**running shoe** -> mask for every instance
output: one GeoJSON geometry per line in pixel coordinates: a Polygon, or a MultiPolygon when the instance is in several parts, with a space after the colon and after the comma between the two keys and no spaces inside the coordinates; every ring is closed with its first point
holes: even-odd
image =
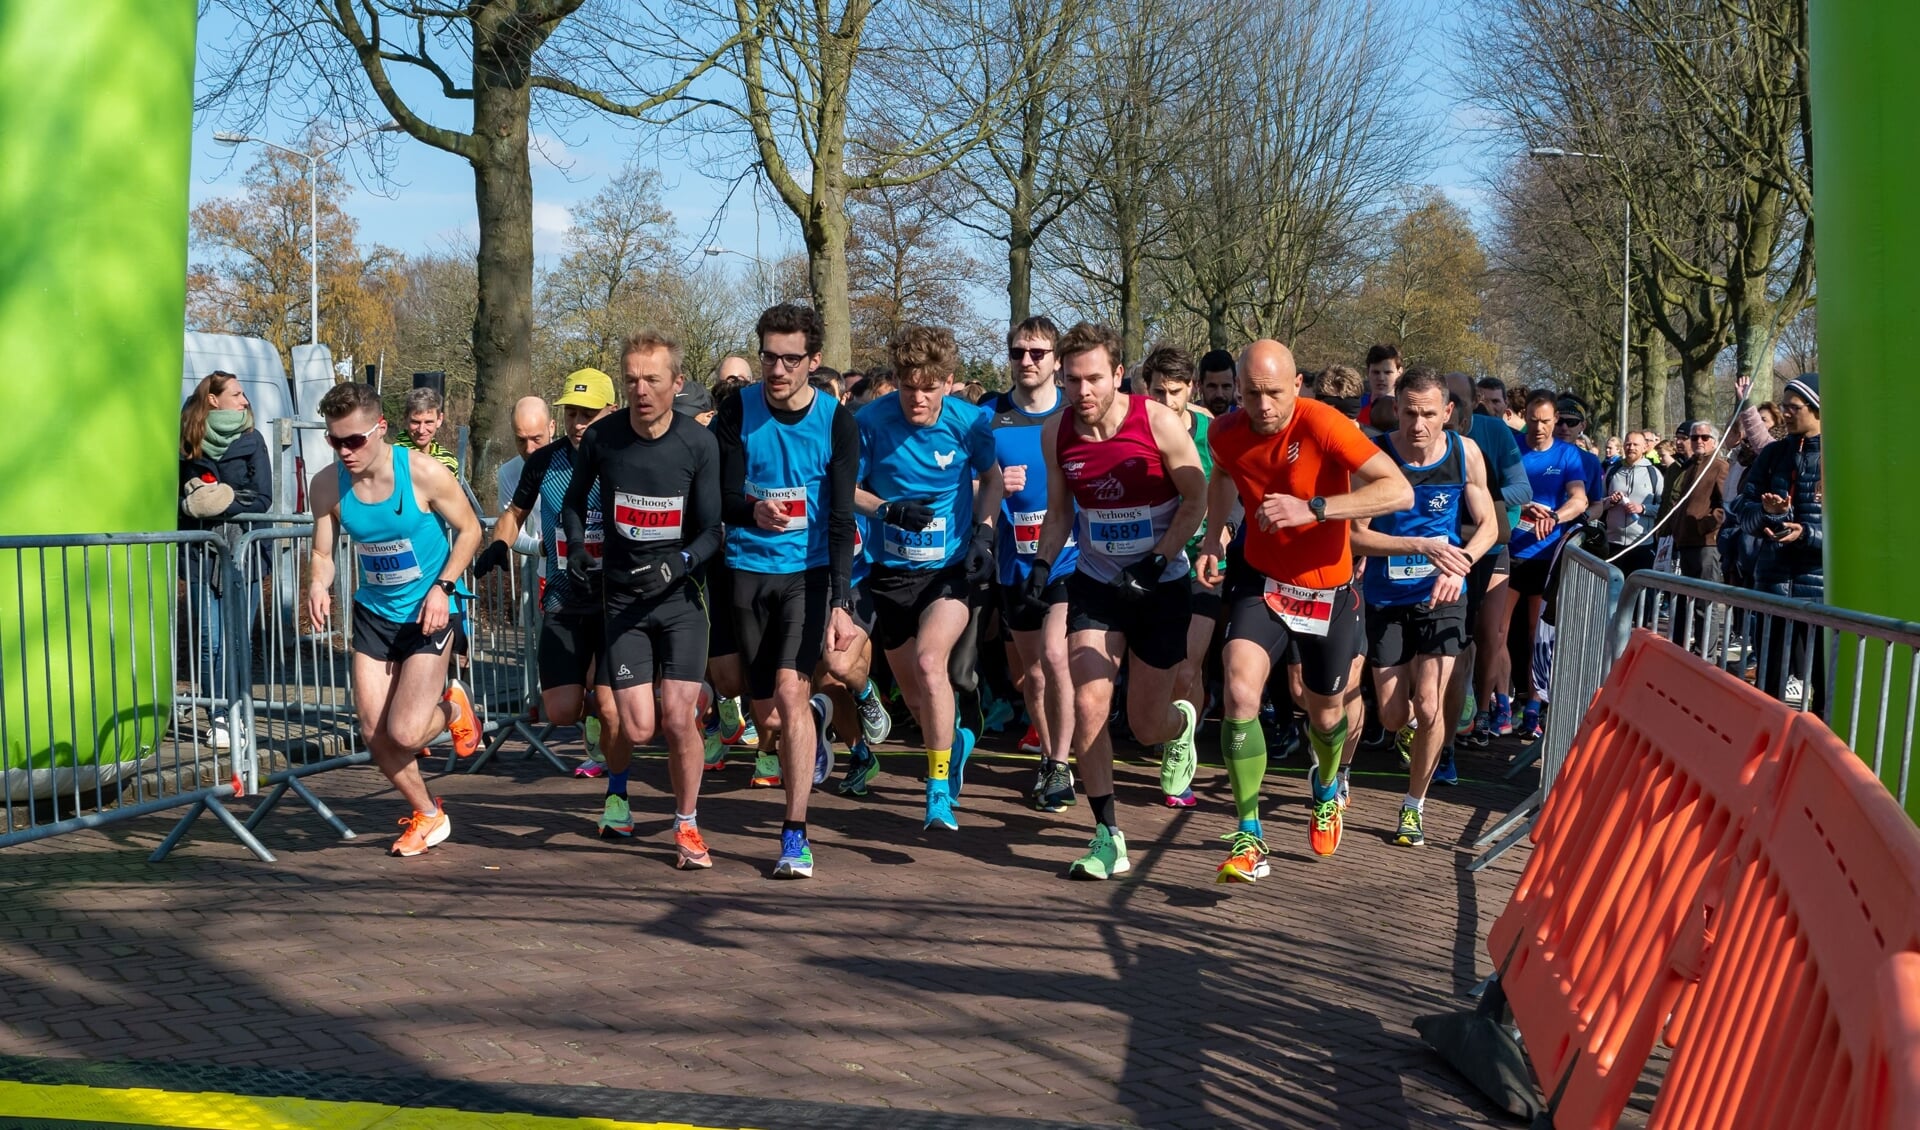
{"type": "Polygon", "coordinates": [[[760,743],[760,734],[752,719],[747,719],[741,737],[736,744],[754,747],[758,747],[760,743]]]}
{"type": "Polygon", "coordinates": [[[749,723],[744,717],[739,699],[733,696],[719,699],[716,709],[719,736],[722,742],[729,745],[741,744],[746,741],[745,732],[749,723]]]}
{"type": "Polygon", "coordinates": [[[634,826],[628,799],[619,796],[607,795],[604,800],[602,813],[598,822],[600,835],[604,838],[627,838],[632,836],[634,826]]]}
{"type": "Polygon", "coordinates": [[[391,855],[402,857],[416,856],[442,843],[449,837],[451,829],[450,819],[441,803],[439,813],[431,816],[415,811],[409,816],[398,821],[405,829],[389,850],[391,855]]]}
{"type": "Polygon", "coordinates": [[[812,784],[817,786],[825,782],[832,771],[834,763],[834,754],[829,734],[828,720],[833,712],[830,700],[824,694],[814,694],[808,701],[816,722],[816,758],[812,784]]]}
{"type": "Polygon", "coordinates": [[[675,826],[674,838],[677,851],[676,868],[681,869],[706,869],[712,866],[711,857],[697,826],[689,824],[675,826]]]}
{"type": "Polygon", "coordinates": [[[583,740],[586,750],[587,759],[573,770],[576,778],[599,778],[606,773],[605,756],[600,744],[603,726],[597,717],[589,716],[583,723],[583,740]]]}
{"type": "Polygon", "coordinates": [[[1414,740],[1416,732],[1416,726],[1410,722],[1399,730],[1395,737],[1394,743],[1403,767],[1411,766],[1411,746],[1414,740]]]}
{"type": "Polygon", "coordinates": [[[1189,808],[1197,806],[1197,798],[1190,786],[1181,793],[1163,796],[1163,802],[1166,807],[1173,808],[1189,808]]]}
{"type": "Polygon", "coordinates": [[[1071,862],[1067,872],[1069,879],[1098,881],[1111,879],[1130,870],[1124,835],[1116,829],[1110,829],[1103,825],[1097,825],[1087,854],[1071,862]]]}
{"type": "Polygon", "coordinates": [[[1456,736],[1465,734],[1471,731],[1476,717],[1476,704],[1474,692],[1470,688],[1465,691],[1462,711],[1455,729],[1456,736]]]}
{"type": "Polygon", "coordinates": [[[1229,858],[1219,866],[1216,876],[1216,883],[1244,882],[1250,883],[1270,875],[1266,846],[1260,836],[1244,830],[1238,830],[1221,837],[1231,844],[1229,858]]]}
{"type": "Polygon", "coordinates": [[[867,796],[870,784],[877,776],[881,767],[865,741],[858,741],[851,745],[849,762],[837,789],[841,796],[862,797],[867,796]]]}
{"type": "Polygon", "coordinates": [[[450,680],[442,701],[453,706],[453,715],[448,724],[448,730],[453,740],[454,749],[458,756],[463,758],[471,756],[477,751],[480,743],[480,728],[471,699],[458,678],[450,680]]]}
{"type": "Polygon", "coordinates": [[[778,788],[783,786],[782,764],[777,753],[763,752],[756,756],[753,776],[750,782],[750,787],[763,788],[778,788]]]}
{"type": "Polygon", "coordinates": [[[1183,700],[1176,699],[1172,704],[1183,720],[1180,734],[1164,744],[1160,774],[1161,789],[1170,807],[1187,807],[1191,805],[1191,784],[1195,775],[1196,761],[1194,738],[1197,727],[1197,717],[1192,705],[1183,700]],[[1176,799],[1184,794],[1190,799],[1184,804],[1176,804],[1176,799]]]}
{"type": "Polygon", "coordinates": [[[1343,812],[1350,806],[1350,771],[1344,766],[1337,774],[1337,799],[1340,807],[1343,812]]]}
{"type": "Polygon", "coordinates": [[[1442,750],[1431,780],[1434,784],[1457,785],[1459,781],[1453,746],[1445,746],[1442,750]]]}
{"type": "Polygon", "coordinates": [[[867,696],[863,698],[856,697],[856,706],[860,717],[863,736],[868,746],[883,744],[891,734],[892,718],[875,686],[869,681],[867,685],[867,696]]]}
{"type": "Polygon", "coordinates": [[[1313,806],[1309,829],[1309,844],[1314,853],[1320,856],[1332,856],[1341,842],[1343,820],[1338,798],[1338,781],[1324,788],[1318,783],[1318,766],[1309,766],[1309,783],[1313,806]]]}
{"type": "Polygon", "coordinates": [[[804,832],[796,830],[782,831],[781,840],[781,853],[774,866],[773,877],[777,879],[797,879],[813,877],[814,864],[809,842],[804,832]]]}
{"type": "Polygon", "coordinates": [[[722,742],[718,733],[710,730],[704,737],[703,772],[722,772],[727,766],[727,746],[722,742]]]}
{"type": "Polygon", "coordinates": [[[1540,716],[1538,704],[1529,702],[1524,710],[1521,722],[1514,728],[1514,735],[1524,744],[1529,744],[1538,739],[1541,732],[1540,716]]]}
{"type": "Polygon", "coordinates": [[[1421,811],[1409,805],[1402,807],[1399,814],[1398,830],[1393,843],[1400,846],[1421,846],[1424,842],[1421,811]]]}
{"type": "Polygon", "coordinates": [[[1013,722],[1016,716],[1013,705],[1005,700],[994,697],[983,713],[984,732],[996,733],[1013,722]]]}
{"type": "Polygon", "coordinates": [[[1035,808],[1045,812],[1059,812],[1071,807],[1076,803],[1073,773],[1068,763],[1048,760],[1043,762],[1041,768],[1041,782],[1035,798],[1035,808]]]}
{"type": "Polygon", "coordinates": [[[1507,695],[1495,693],[1494,698],[1494,707],[1491,718],[1491,728],[1494,737],[1510,736],[1514,729],[1511,707],[1511,701],[1507,695]]]}
{"type": "Polygon", "coordinates": [[[1030,723],[1020,742],[1019,749],[1020,753],[1037,755],[1044,752],[1036,725],[1030,723]]]}
{"type": "Polygon", "coordinates": [[[949,790],[943,782],[929,779],[926,784],[925,819],[924,828],[932,828],[936,825],[949,831],[958,831],[958,826],[954,811],[953,799],[949,790]]]}
{"type": "Polygon", "coordinates": [[[965,768],[976,743],[976,736],[972,731],[964,727],[955,727],[955,742],[950,763],[950,770],[947,787],[952,797],[957,800],[960,795],[964,781],[965,768]]]}
{"type": "Polygon", "coordinates": [[[1463,740],[1465,744],[1480,748],[1488,747],[1495,735],[1492,726],[1491,715],[1483,711],[1476,715],[1474,725],[1463,740]]]}

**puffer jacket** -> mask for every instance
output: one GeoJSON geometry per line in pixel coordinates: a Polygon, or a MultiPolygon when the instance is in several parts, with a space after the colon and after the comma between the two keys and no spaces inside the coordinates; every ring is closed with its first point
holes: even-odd
{"type": "Polygon", "coordinates": [[[1822,467],[1821,436],[1788,436],[1764,447],[1744,477],[1732,512],[1743,532],[1758,538],[1758,554],[1754,566],[1755,587],[1764,592],[1819,601],[1824,600],[1822,467]],[[1791,510],[1786,519],[1803,526],[1805,533],[1798,541],[1783,545],[1761,536],[1769,524],[1760,498],[1767,493],[1789,498],[1791,510]]]}

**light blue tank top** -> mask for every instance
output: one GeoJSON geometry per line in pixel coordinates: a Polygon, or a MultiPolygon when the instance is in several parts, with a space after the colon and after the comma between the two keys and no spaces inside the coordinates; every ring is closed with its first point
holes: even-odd
{"type": "Polygon", "coordinates": [[[441,519],[420,507],[412,489],[409,451],[395,447],[393,454],[394,491],[378,503],[361,502],[353,493],[350,477],[344,466],[336,463],[340,494],[339,511],[341,525],[350,538],[357,565],[356,604],[386,620],[403,623],[416,619],[427,595],[444,568],[451,548],[441,519]]]}

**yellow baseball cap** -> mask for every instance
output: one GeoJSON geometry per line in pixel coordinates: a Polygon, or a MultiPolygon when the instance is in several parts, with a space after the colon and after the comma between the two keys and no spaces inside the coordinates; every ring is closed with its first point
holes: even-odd
{"type": "Polygon", "coordinates": [[[592,367],[572,372],[565,378],[563,394],[555,401],[556,406],[577,406],[596,411],[613,405],[615,401],[612,379],[604,372],[592,367]]]}

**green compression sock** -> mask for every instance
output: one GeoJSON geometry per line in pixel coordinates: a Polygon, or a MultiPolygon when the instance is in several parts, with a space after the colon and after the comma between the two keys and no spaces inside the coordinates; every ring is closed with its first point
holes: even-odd
{"type": "Polygon", "coordinates": [[[1324,783],[1333,783],[1339,769],[1348,732],[1348,722],[1344,714],[1332,730],[1322,731],[1309,726],[1309,742],[1317,763],[1319,780],[1324,783]]]}
{"type": "Polygon", "coordinates": [[[1258,719],[1241,720],[1229,718],[1221,727],[1221,747],[1233,791],[1237,815],[1242,830],[1260,833],[1259,804],[1261,791],[1268,764],[1268,752],[1263,728],[1258,719]]]}

